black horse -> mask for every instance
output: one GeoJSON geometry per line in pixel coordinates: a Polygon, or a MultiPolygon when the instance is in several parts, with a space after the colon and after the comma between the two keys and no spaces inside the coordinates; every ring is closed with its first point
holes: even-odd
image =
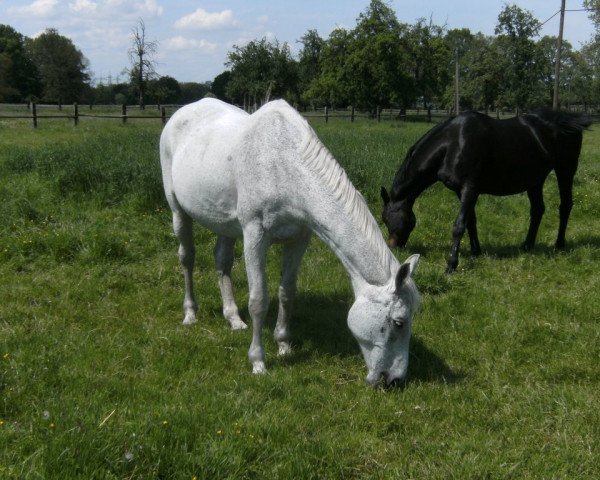
{"type": "Polygon", "coordinates": [[[565,232],[572,205],[572,187],[582,143],[582,131],[592,123],[588,117],[571,113],[545,110],[504,120],[497,120],[476,112],[465,112],[440,124],[429,131],[409,149],[405,160],[396,174],[390,194],[382,186],[381,193],[384,202],[383,219],[389,231],[389,246],[404,246],[416,224],[413,206],[416,199],[423,191],[438,180],[457,193],[460,200],[460,208],[452,230],[453,242],[447,265],[447,273],[454,271],[458,264],[459,244],[466,228],[469,234],[472,255],[477,255],[481,252],[476,226],[475,204],[480,194],[509,195],[527,191],[530,202],[530,225],[523,247],[528,250],[533,248],[539,225],[545,209],[543,198],[543,183],[552,169],[556,172],[560,195],[560,222],[556,244],[557,250],[565,247],[565,232]]]}

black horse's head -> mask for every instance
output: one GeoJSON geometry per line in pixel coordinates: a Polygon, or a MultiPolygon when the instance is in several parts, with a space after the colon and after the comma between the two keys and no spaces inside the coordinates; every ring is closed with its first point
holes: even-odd
{"type": "Polygon", "coordinates": [[[388,229],[389,235],[388,243],[390,247],[398,247],[403,248],[406,244],[410,235],[416,224],[416,218],[410,205],[405,201],[397,201],[391,200],[386,189],[381,186],[381,194],[384,204],[383,215],[382,213],[383,220],[388,229]]]}

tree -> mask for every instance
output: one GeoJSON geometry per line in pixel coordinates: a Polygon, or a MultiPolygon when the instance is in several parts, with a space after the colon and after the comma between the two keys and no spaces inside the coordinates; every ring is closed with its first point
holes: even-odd
{"type": "Polygon", "coordinates": [[[253,40],[243,47],[234,45],[234,50],[228,53],[228,60],[226,64],[231,70],[231,76],[226,88],[226,95],[236,103],[253,104],[261,104],[271,96],[278,97],[284,97],[293,102],[297,100],[298,94],[298,75],[297,64],[292,57],[287,43],[269,42],[265,37],[260,40],[253,40]]]}
{"type": "MultiPolygon", "coordinates": [[[[316,30],[308,30],[299,41],[303,46],[299,54],[298,66],[299,86],[301,92],[305,92],[309,87],[311,83],[314,79],[318,78],[321,72],[320,60],[323,47],[325,43],[316,30]]],[[[304,100],[310,101],[309,98],[304,100]]]]}
{"type": "Polygon", "coordinates": [[[227,87],[231,79],[232,75],[231,71],[226,70],[214,78],[211,87],[211,92],[219,99],[226,101],[235,101],[227,95],[227,87]]]}
{"type": "Polygon", "coordinates": [[[34,39],[26,41],[26,47],[39,70],[42,87],[42,97],[45,101],[62,103],[79,101],[90,80],[88,69],[89,62],[75,46],[70,39],[60,35],[56,29],[48,29],[43,33],[34,39]]]}
{"type": "Polygon", "coordinates": [[[211,82],[198,83],[194,82],[181,82],[179,84],[181,93],[178,102],[185,104],[193,102],[203,98],[208,93],[211,91],[211,82]]]}
{"type": "Polygon", "coordinates": [[[139,95],[139,105],[141,109],[145,109],[145,98],[147,83],[149,80],[156,76],[154,56],[157,52],[158,48],[158,41],[149,41],[146,37],[146,30],[144,21],[140,19],[137,26],[132,29],[132,44],[128,52],[130,61],[132,65],[130,72],[131,81],[137,90],[139,95]]]}
{"type": "Polygon", "coordinates": [[[171,103],[177,103],[181,95],[181,88],[179,83],[175,78],[168,76],[163,76],[158,79],[152,80],[148,83],[148,93],[158,104],[171,103]]]}
{"type": "Polygon", "coordinates": [[[7,25],[0,25],[0,101],[18,101],[27,100],[39,96],[41,92],[41,85],[38,69],[29,56],[25,46],[25,37],[7,25]]]}
{"type": "Polygon", "coordinates": [[[521,109],[531,106],[535,101],[535,92],[539,87],[543,73],[541,69],[541,52],[532,38],[538,35],[541,24],[529,11],[522,9],[515,5],[505,5],[498,17],[498,22],[494,32],[498,35],[496,41],[498,46],[507,60],[505,73],[506,85],[500,96],[503,104],[521,109]]]}
{"type": "Polygon", "coordinates": [[[348,30],[341,28],[337,28],[332,31],[329,37],[325,42],[321,51],[320,62],[320,75],[316,78],[312,80],[308,88],[303,94],[304,98],[329,105],[347,105],[352,103],[349,91],[349,81],[351,77],[346,66],[350,52],[352,39],[352,35],[348,30]]]}
{"type": "Polygon", "coordinates": [[[410,55],[416,94],[423,102],[423,106],[427,108],[434,98],[440,97],[454,76],[454,68],[448,69],[449,64],[453,66],[454,53],[449,47],[449,43],[443,38],[444,28],[430,23],[426,23],[424,19],[420,19],[410,30],[408,36],[408,47],[410,55]]]}

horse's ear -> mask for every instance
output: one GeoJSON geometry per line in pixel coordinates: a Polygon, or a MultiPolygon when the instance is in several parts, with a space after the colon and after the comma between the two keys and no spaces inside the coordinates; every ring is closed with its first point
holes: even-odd
{"type": "Polygon", "coordinates": [[[385,205],[387,205],[389,203],[390,199],[389,195],[386,189],[382,185],[381,190],[381,196],[385,205]]]}
{"type": "Polygon", "coordinates": [[[407,278],[413,275],[415,271],[419,261],[420,255],[414,254],[407,258],[407,259],[401,266],[396,276],[395,283],[395,289],[396,293],[399,293],[407,278]]]}

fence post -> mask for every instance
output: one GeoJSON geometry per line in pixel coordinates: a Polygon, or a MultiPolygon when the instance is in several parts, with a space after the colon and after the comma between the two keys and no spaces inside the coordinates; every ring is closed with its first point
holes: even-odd
{"type": "Polygon", "coordinates": [[[164,106],[162,107],[161,108],[161,116],[162,124],[165,125],[166,123],[166,110],[164,106]]]}
{"type": "Polygon", "coordinates": [[[351,122],[354,122],[355,114],[355,109],[353,105],[351,108],[351,122]]]}
{"type": "Polygon", "coordinates": [[[325,122],[328,123],[328,117],[329,119],[328,112],[328,106],[325,106],[324,108],[325,122]]]}
{"type": "Polygon", "coordinates": [[[33,127],[36,128],[37,128],[37,110],[36,103],[34,102],[32,102],[31,107],[32,111],[32,115],[33,127]]]}
{"type": "Polygon", "coordinates": [[[431,107],[432,106],[428,106],[427,111],[428,124],[429,122],[430,124],[432,120],[431,107]]]}
{"type": "Polygon", "coordinates": [[[381,109],[378,105],[376,108],[377,121],[380,122],[381,120],[381,109]]]}
{"type": "Polygon", "coordinates": [[[127,121],[127,109],[126,104],[122,104],[122,121],[124,125],[127,121]]]}
{"type": "Polygon", "coordinates": [[[78,103],[74,103],[74,125],[77,126],[79,121],[78,103]]]}

